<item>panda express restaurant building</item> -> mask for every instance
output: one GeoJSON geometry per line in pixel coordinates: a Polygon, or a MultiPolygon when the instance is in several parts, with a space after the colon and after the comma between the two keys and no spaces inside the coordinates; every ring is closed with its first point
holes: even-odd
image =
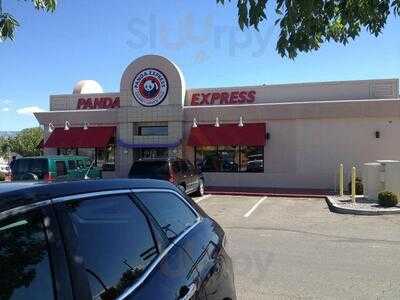
{"type": "Polygon", "coordinates": [[[50,95],[50,112],[35,113],[36,118],[45,129],[44,154],[76,154],[90,156],[105,170],[105,177],[126,177],[133,162],[139,158],[174,156],[188,158],[204,171],[207,186],[311,188],[334,188],[337,181],[336,176],[338,164],[343,161],[346,169],[379,159],[400,159],[400,138],[400,114],[399,83],[397,79],[275,85],[203,89],[187,89],[183,75],[176,65],[164,57],[149,55],[138,58],[127,67],[121,78],[120,91],[112,93],[104,93],[100,85],[93,81],[81,81],[75,87],[72,95],[50,95]]]}

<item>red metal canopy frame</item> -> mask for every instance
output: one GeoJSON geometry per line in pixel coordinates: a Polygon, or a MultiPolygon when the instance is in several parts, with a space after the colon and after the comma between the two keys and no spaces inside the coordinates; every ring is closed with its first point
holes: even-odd
{"type": "Polygon", "coordinates": [[[219,128],[211,124],[203,125],[191,129],[190,135],[188,141],[188,145],[193,147],[202,146],[231,146],[235,145],[252,146],[264,146],[266,143],[266,123],[252,123],[250,124],[246,124],[242,127],[238,126],[238,124],[221,124],[219,128]]]}

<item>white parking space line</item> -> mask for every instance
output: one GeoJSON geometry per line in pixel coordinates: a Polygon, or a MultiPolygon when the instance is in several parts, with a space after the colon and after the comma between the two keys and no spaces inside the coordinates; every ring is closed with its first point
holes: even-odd
{"type": "Polygon", "coordinates": [[[267,199],[267,197],[265,197],[261,198],[247,213],[242,217],[248,218],[256,209],[261,203],[267,199]]]}
{"type": "Polygon", "coordinates": [[[213,195],[207,194],[209,195],[205,195],[195,200],[196,203],[198,203],[211,197],[213,195]]]}

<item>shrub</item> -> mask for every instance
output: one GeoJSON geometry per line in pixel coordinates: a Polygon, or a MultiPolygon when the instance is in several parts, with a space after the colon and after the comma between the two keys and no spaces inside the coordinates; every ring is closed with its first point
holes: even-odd
{"type": "MultiPolygon", "coordinates": [[[[364,191],[363,190],[363,186],[361,178],[357,177],[356,180],[356,195],[363,195],[364,191]]],[[[350,194],[351,192],[351,180],[348,185],[348,190],[350,194]]]]}
{"type": "Polygon", "coordinates": [[[0,173],[0,182],[5,181],[5,175],[2,173],[0,173]]]}
{"type": "Polygon", "coordinates": [[[380,205],[384,207],[393,207],[397,205],[398,203],[398,199],[396,194],[386,191],[379,193],[378,198],[379,205],[380,205]]]}

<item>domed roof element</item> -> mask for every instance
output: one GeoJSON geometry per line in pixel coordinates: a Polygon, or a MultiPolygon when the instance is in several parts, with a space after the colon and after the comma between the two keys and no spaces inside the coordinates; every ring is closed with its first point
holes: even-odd
{"type": "Polygon", "coordinates": [[[73,94],[91,94],[102,93],[104,92],[102,87],[101,86],[97,81],[91,80],[81,80],[75,84],[73,91],[73,94]]]}

